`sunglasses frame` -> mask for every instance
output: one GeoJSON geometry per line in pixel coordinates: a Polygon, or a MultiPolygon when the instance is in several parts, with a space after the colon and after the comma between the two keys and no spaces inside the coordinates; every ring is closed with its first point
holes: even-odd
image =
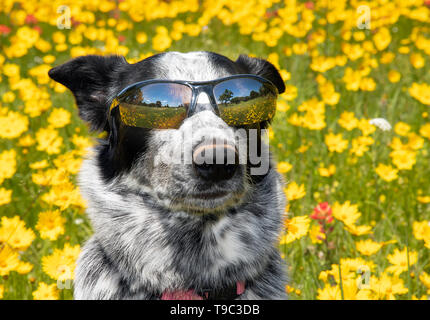
{"type": "Polygon", "coordinates": [[[202,92],[206,93],[209,98],[209,100],[214,112],[219,116],[219,111],[214,92],[215,86],[223,82],[230,80],[243,78],[254,79],[264,84],[269,84],[276,96],[279,94],[277,87],[270,81],[260,76],[252,74],[238,74],[230,76],[207,81],[192,81],[178,80],[154,79],[137,82],[126,87],[119,92],[112,101],[109,111],[109,121],[111,124],[112,110],[120,106],[122,98],[128,95],[132,91],[140,89],[147,85],[157,83],[172,83],[184,85],[190,88],[192,93],[190,104],[187,110],[187,118],[191,116],[195,112],[198,97],[202,92]]]}

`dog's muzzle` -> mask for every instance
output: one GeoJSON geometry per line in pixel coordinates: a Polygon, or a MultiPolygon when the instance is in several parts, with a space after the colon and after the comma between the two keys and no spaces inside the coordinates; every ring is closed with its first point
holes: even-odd
{"type": "Polygon", "coordinates": [[[193,153],[193,166],[198,176],[207,181],[214,182],[231,179],[236,172],[239,166],[239,157],[238,152],[235,146],[228,143],[221,144],[213,143],[203,143],[195,146],[193,153]]]}

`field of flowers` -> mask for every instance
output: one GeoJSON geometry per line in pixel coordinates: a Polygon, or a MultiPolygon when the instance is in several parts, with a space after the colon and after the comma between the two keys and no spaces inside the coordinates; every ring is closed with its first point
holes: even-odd
{"type": "Polygon", "coordinates": [[[275,120],[269,133],[272,149],[279,162],[278,168],[288,183],[284,191],[289,201],[284,235],[280,239],[281,252],[289,264],[290,284],[285,288],[292,299],[428,299],[430,290],[430,1],[417,0],[339,1],[220,0],[216,1],[51,0],[25,1],[1,0],[0,9],[0,299],[71,299],[73,271],[80,247],[92,232],[76,182],[76,176],[87,147],[93,144],[98,133],[90,133],[86,125],[78,118],[73,96],[61,85],[50,80],[47,73],[50,68],[74,57],[87,54],[121,54],[131,63],[158,52],[169,50],[183,51],[202,50],[214,51],[236,59],[241,52],[267,59],[279,68],[287,86],[286,92],[280,96],[275,120]]]}

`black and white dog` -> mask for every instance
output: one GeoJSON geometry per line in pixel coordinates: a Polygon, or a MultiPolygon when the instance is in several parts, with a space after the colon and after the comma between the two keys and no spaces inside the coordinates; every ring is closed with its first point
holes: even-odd
{"type": "Polygon", "coordinates": [[[209,52],[192,52],[188,53],[169,52],[151,56],[135,64],[128,64],[122,56],[85,56],[74,59],[50,70],[49,76],[72,91],[82,119],[88,122],[93,130],[106,130],[109,137],[99,142],[88,159],[84,161],[79,177],[80,188],[88,204],[88,213],[95,233],[84,246],[75,270],[74,297],[80,299],[285,299],[286,268],[277,248],[285,207],[282,178],[271,165],[263,176],[250,176],[246,164],[238,164],[233,174],[223,174],[223,170],[218,168],[215,176],[198,174],[192,165],[159,163],[155,160],[160,154],[184,143],[184,133],[193,129],[192,144],[204,136],[220,137],[234,144],[235,127],[229,126],[208,107],[207,96],[203,94],[198,97],[196,112],[185,119],[178,129],[160,130],[115,125],[115,134],[108,120],[110,103],[117,93],[130,84],[149,79],[165,79],[207,81],[238,74],[254,74],[270,80],[281,94],[285,89],[283,81],[275,67],[267,61],[242,55],[235,62],[223,56],[209,52]]]}

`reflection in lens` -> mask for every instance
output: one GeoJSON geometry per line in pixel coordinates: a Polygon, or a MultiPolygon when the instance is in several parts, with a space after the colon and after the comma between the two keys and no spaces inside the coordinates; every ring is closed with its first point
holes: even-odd
{"type": "Polygon", "coordinates": [[[133,90],[124,97],[122,98],[122,102],[134,105],[141,105],[141,106],[170,108],[185,107],[190,103],[192,93],[190,88],[186,85],[174,83],[152,83],[154,84],[149,84],[137,89],[133,90]]]}
{"type": "Polygon", "coordinates": [[[157,128],[161,129],[170,128],[178,128],[186,116],[188,106],[191,100],[192,90],[187,86],[181,84],[171,83],[154,83],[132,91],[120,100],[120,113],[121,119],[126,125],[131,126],[149,128],[157,128]]]}
{"type": "Polygon", "coordinates": [[[269,120],[274,116],[276,108],[276,98],[277,94],[275,89],[268,83],[264,83],[251,78],[238,78],[225,81],[215,86],[214,93],[220,114],[221,118],[229,125],[244,125],[256,123],[269,120]]]}

